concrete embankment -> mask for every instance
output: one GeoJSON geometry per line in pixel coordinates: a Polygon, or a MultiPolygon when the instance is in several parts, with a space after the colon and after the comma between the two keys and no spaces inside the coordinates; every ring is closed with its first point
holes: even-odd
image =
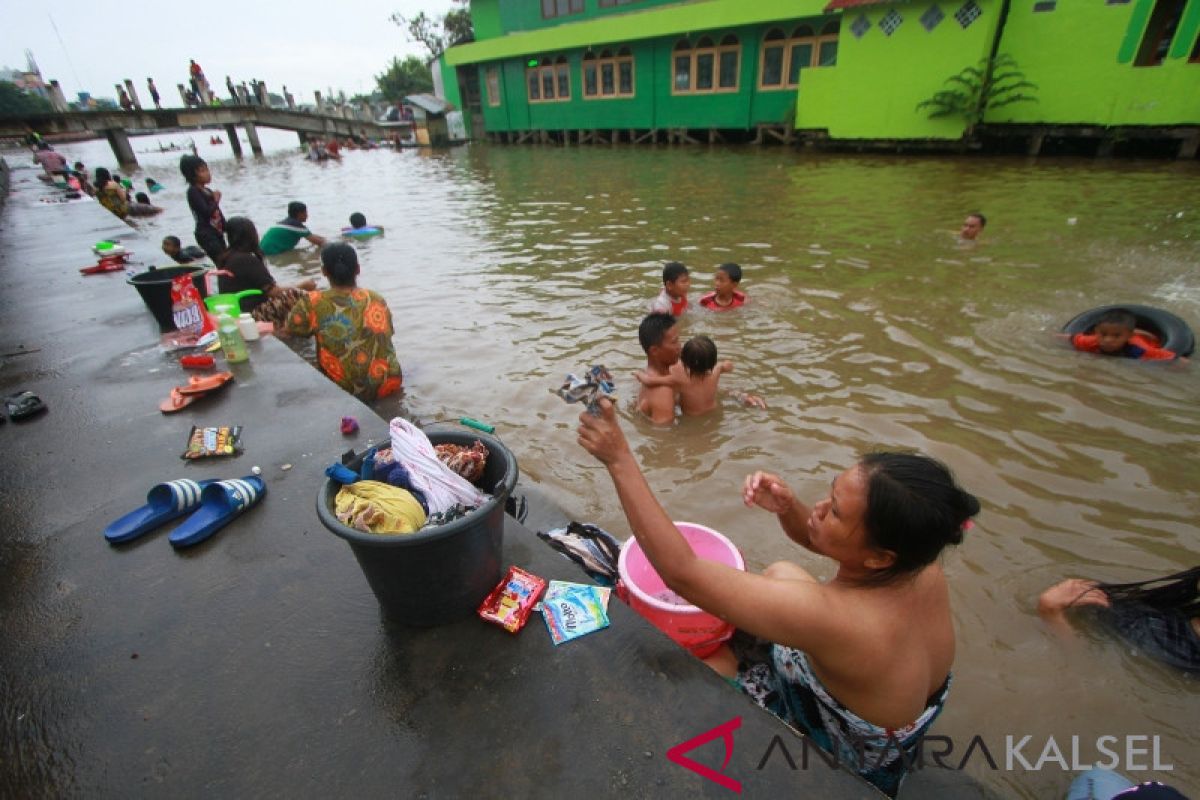
{"type": "MultiPolygon", "coordinates": [[[[49,192],[29,171],[19,170],[0,222],[0,394],[36,391],[50,411],[29,421],[0,425],[6,460],[0,494],[5,519],[0,537],[0,796],[176,797],[453,796],[559,797],[580,790],[602,796],[725,796],[729,790],[665,757],[668,749],[736,718],[737,732],[686,754],[737,781],[747,793],[846,798],[879,796],[861,781],[810,756],[808,769],[800,768],[801,740],[618,602],[611,603],[611,628],[555,648],[537,617],[516,637],[474,618],[428,630],[386,623],[350,550],[319,524],[313,505],[325,468],[346,450],[386,436],[387,424],[272,337],[251,344],[250,361],[233,367],[236,383],[174,415],[161,414],[157,405],[187,374],[159,347],[156,323],[122,273],[82,276],[93,241],[114,236],[152,264],[156,246],[91,202],[43,205],[36,198],[49,192]],[[120,548],[108,545],[100,534],[107,523],[143,503],[150,486],[167,479],[245,476],[258,465],[268,488],[265,499],[202,545],[175,552],[162,529],[120,548]],[[180,457],[192,426],[242,425],[245,452],[235,458],[185,462],[180,457]],[[342,437],[337,422],[352,414],[363,424],[357,438],[342,437]],[[790,769],[779,751],[760,764],[777,736],[797,765],[790,769]]],[[[549,579],[582,580],[581,572],[507,517],[503,559],[549,579]]],[[[910,796],[983,796],[932,770],[904,793],[910,796]]],[[[519,459],[521,442],[506,442],[519,459]]]]}

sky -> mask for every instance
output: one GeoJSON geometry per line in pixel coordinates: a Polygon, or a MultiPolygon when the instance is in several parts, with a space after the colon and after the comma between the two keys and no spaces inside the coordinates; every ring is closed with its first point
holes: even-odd
{"type": "Polygon", "coordinates": [[[388,19],[395,11],[410,17],[420,11],[438,19],[454,5],[448,0],[352,0],[344,3],[295,0],[287,3],[250,0],[202,0],[196,3],[95,0],[55,0],[51,3],[19,3],[15,0],[0,0],[4,7],[0,27],[0,67],[26,69],[25,49],[31,50],[45,80],[57,79],[71,102],[82,89],[97,97],[115,98],[114,84],[131,78],[143,104],[150,104],[145,78],[153,77],[166,106],[180,105],[176,83],[187,83],[189,59],[197,60],[214,90],[224,96],[226,74],[237,83],[255,78],[266,82],[268,90],[279,94],[284,84],[299,102],[313,102],[313,90],[342,89],[349,96],[375,89],[374,76],[384,71],[394,57],[428,55],[421,44],[407,41],[406,32],[388,19]]]}

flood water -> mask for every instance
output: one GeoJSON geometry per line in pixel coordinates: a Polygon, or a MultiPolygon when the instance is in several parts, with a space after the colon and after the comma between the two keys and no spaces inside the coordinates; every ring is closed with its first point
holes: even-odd
{"type": "MultiPolygon", "coordinates": [[[[550,394],[566,373],[605,363],[626,399],[637,394],[632,372],[645,362],[635,333],[647,302],[658,292],[663,260],[682,259],[693,271],[693,298],[709,288],[716,263],[740,262],[751,303],[738,313],[685,315],[680,335],[709,334],[737,369],[722,382],[766,396],[767,411],[726,406],[715,416],[656,430],[625,409],[625,429],[656,493],[673,518],[707,524],[733,537],[753,570],[787,557],[828,578],[831,564],[790,544],[767,513],[740,504],[741,479],[756,468],[777,471],[808,501],[822,498],[832,477],[872,448],[912,448],[945,460],[984,506],[975,528],[946,562],[958,632],[954,690],[934,732],[953,738],[957,761],[972,736],[981,735],[998,769],[976,752],[965,770],[1006,797],[1059,797],[1072,777],[1053,759],[1036,771],[1006,767],[1005,736],[1032,737],[1022,753],[1035,763],[1052,735],[1070,763],[1070,737],[1078,736],[1080,762],[1096,760],[1096,737],[1158,736],[1161,772],[1128,772],[1133,778],[1159,777],[1187,791],[1200,788],[1200,683],[1158,665],[1085,622],[1073,642],[1062,642],[1042,625],[1034,609],[1039,591],[1067,575],[1125,582],[1200,564],[1196,519],[1200,508],[1200,367],[1145,364],[1074,353],[1052,335],[1072,315],[1097,305],[1126,301],[1161,306],[1200,327],[1200,163],[812,155],[787,149],[472,147],[442,153],[350,151],[340,163],[313,164],[301,158],[295,135],[262,130],[267,156],[234,161],[227,147],[202,144],[227,216],[249,215],[263,232],[294,198],[307,202],[314,232],[334,235],[354,210],[387,229],[386,237],[359,243],[363,285],[381,292],[392,306],[410,413],[424,421],[470,416],[491,422],[519,459],[523,482],[540,487],[573,518],[596,523],[624,538],[629,534],[606,473],[575,444],[576,408],[550,394]],[[956,243],[957,225],[970,210],[983,210],[990,222],[977,247],[956,243]]],[[[148,153],[134,179],[155,178],[169,188],[153,198],[168,211],[138,225],[151,240],[135,250],[153,263],[161,236],[173,232],[190,242],[192,224],[174,154],[148,153]]],[[[271,262],[282,284],[320,272],[310,249],[271,262]]],[[[114,161],[104,141],[60,148],[92,169],[114,161]]],[[[1153,766],[1152,756],[1122,756],[1122,767],[1153,766]]],[[[166,135],[135,140],[139,150],[172,140],[166,135]]]]}

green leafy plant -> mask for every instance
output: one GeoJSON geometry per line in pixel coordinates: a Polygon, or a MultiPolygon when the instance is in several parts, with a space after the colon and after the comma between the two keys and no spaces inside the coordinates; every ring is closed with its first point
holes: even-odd
{"type": "Polygon", "coordinates": [[[1039,102],[1035,96],[1025,92],[1039,88],[1026,79],[1011,56],[1001,54],[989,59],[982,59],[977,66],[966,67],[944,81],[947,86],[916,106],[917,110],[929,109],[929,119],[956,117],[964,119],[968,123],[963,138],[970,138],[988,110],[1020,102],[1039,102]]]}

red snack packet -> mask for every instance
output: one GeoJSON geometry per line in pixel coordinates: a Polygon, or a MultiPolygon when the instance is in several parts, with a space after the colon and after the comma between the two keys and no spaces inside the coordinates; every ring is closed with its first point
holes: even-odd
{"type": "Polygon", "coordinates": [[[479,608],[477,613],[482,619],[498,624],[511,633],[516,633],[522,628],[532,613],[534,607],[547,585],[545,580],[518,567],[511,566],[506,576],[489,594],[479,608]]]}
{"type": "Polygon", "coordinates": [[[190,274],[176,276],[172,281],[171,294],[173,319],[177,330],[200,337],[217,330],[205,308],[202,298],[194,285],[190,274]]]}

